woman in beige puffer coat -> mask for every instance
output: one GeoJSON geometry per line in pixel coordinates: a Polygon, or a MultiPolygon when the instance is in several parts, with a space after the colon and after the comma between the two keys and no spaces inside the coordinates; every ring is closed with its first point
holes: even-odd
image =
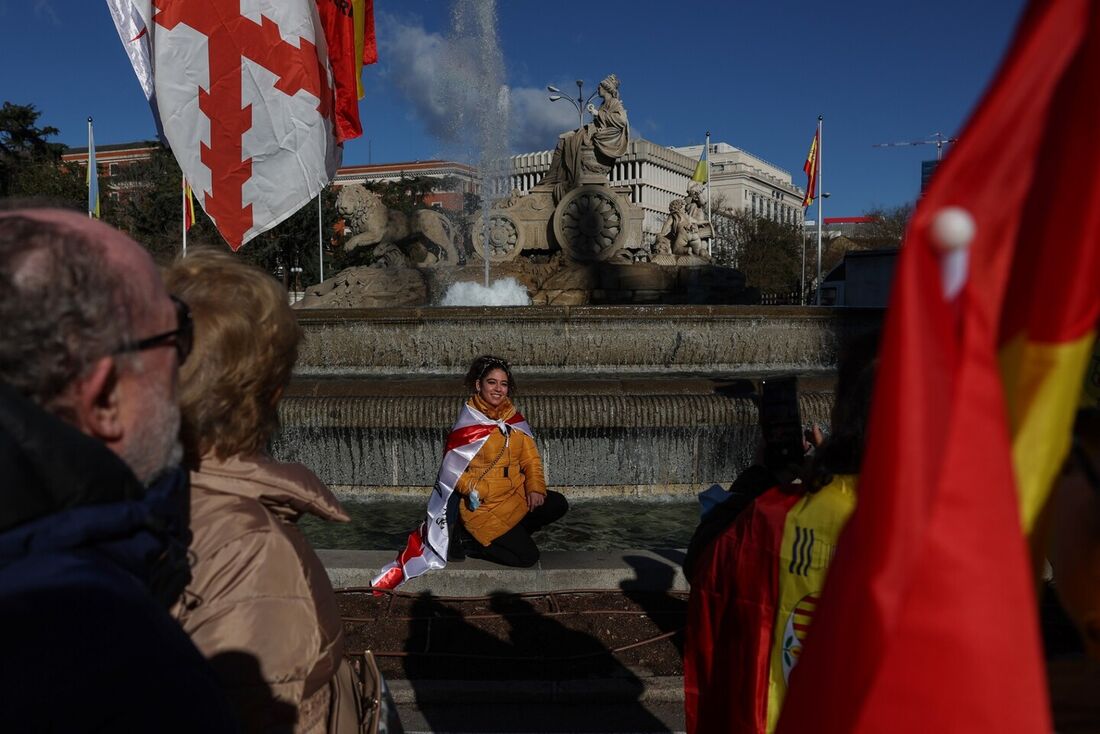
{"type": "MultiPolygon", "coordinates": [[[[359,732],[361,715],[352,668],[345,659],[342,621],[326,571],[295,523],[306,513],[337,523],[350,520],[331,491],[306,466],[277,462],[266,453],[266,445],[277,426],[277,407],[296,359],[300,331],[282,289],[270,275],[227,254],[202,250],[175,264],[165,276],[169,289],[192,308],[195,339],[193,354],[180,373],[182,436],[191,476],[192,581],[173,610],[184,629],[217,670],[246,731],[359,732]]],[[[399,722],[391,718],[389,731],[400,730],[399,722]]]]}

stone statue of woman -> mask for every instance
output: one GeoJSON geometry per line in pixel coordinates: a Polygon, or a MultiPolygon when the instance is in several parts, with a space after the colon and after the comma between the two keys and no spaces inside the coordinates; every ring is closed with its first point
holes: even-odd
{"type": "Polygon", "coordinates": [[[619,80],[615,74],[611,74],[599,83],[598,93],[602,101],[598,109],[589,104],[588,109],[594,120],[576,130],[564,134],[559,138],[549,170],[540,182],[539,187],[553,186],[555,204],[569,191],[583,183],[595,183],[603,181],[616,159],[626,153],[629,140],[629,125],[626,112],[619,95],[619,80]]]}

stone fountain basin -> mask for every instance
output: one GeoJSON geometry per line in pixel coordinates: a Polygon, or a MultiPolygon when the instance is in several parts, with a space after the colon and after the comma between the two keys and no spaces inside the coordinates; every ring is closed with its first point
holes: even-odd
{"type": "Polygon", "coordinates": [[[727,484],[750,462],[759,437],[753,391],[758,377],[789,373],[800,375],[803,422],[828,423],[837,348],[842,337],[877,326],[879,312],[772,307],[663,306],[659,307],[523,307],[310,312],[298,314],[305,334],[296,375],[280,407],[282,429],[272,448],[278,458],[306,463],[344,497],[423,496],[434,481],[446,434],[465,396],[461,381],[468,363],[480,353],[493,353],[513,362],[519,390],[515,403],[533,425],[549,483],[574,498],[690,496],[713,483],[727,484]]]}

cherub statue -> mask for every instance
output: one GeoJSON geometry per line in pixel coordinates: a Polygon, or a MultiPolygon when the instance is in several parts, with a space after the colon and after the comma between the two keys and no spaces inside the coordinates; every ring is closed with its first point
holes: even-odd
{"type": "Polygon", "coordinates": [[[675,199],[670,203],[669,215],[663,224],[657,238],[656,244],[658,252],[669,251],[675,256],[689,255],[706,256],[706,247],[701,238],[698,231],[698,223],[686,213],[684,199],[675,199]]]}

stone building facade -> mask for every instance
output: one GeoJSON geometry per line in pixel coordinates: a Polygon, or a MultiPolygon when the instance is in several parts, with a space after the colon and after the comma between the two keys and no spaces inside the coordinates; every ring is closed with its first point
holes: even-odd
{"type": "MultiPolygon", "coordinates": [[[[803,190],[795,185],[789,172],[726,143],[712,143],[710,149],[711,193],[715,203],[727,209],[751,211],[775,220],[796,223],[801,221],[803,190]]],[[[638,137],[630,142],[627,153],[617,160],[609,175],[609,183],[615,187],[628,187],[631,201],[645,210],[643,231],[648,241],[655,236],[667,216],[670,202],[687,194],[703,145],[669,148],[638,137]]],[[[524,194],[537,184],[549,168],[553,151],[546,150],[511,156],[509,174],[489,187],[494,195],[500,196],[516,190],[524,194]]]]}

